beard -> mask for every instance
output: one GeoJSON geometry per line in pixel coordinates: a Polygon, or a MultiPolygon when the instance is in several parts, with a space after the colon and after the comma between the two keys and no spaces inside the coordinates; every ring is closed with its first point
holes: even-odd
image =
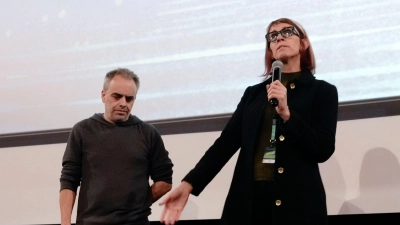
{"type": "Polygon", "coordinates": [[[128,120],[130,112],[129,114],[129,111],[127,109],[123,109],[117,108],[118,109],[114,109],[113,114],[113,122],[115,123],[117,123],[126,122],[124,121],[128,120]],[[123,115],[121,112],[121,111],[124,113],[123,115]]]}
{"type": "Polygon", "coordinates": [[[121,123],[127,121],[129,117],[129,115],[125,116],[127,117],[121,118],[114,118],[114,123],[121,123]]]}

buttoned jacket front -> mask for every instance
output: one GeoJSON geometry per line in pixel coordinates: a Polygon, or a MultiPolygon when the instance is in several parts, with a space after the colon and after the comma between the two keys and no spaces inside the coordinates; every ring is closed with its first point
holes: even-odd
{"type": "MultiPolygon", "coordinates": [[[[327,161],[335,151],[335,138],[337,122],[338,102],[338,96],[336,87],[324,81],[316,79],[310,71],[303,71],[299,77],[287,83],[287,98],[290,111],[290,119],[285,123],[279,118],[277,122],[277,144],[274,180],[276,190],[273,194],[275,199],[277,224],[292,224],[322,225],[327,224],[327,213],[325,192],[319,170],[318,164],[327,161]]],[[[240,149],[231,184],[222,215],[220,224],[229,225],[239,225],[250,224],[252,208],[253,190],[253,184],[254,150],[256,146],[261,118],[267,98],[266,85],[272,82],[270,78],[263,82],[247,88],[236,109],[220,136],[208,150],[194,168],[182,179],[192,184],[193,188],[192,194],[199,195],[208,184],[236,152],[240,149]]]]}

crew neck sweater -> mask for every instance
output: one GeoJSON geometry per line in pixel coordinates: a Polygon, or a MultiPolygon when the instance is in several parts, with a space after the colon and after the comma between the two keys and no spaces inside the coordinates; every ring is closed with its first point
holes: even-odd
{"type": "Polygon", "coordinates": [[[76,224],[94,225],[101,224],[124,224],[137,225],[148,224],[148,217],[151,213],[152,197],[149,178],[154,182],[161,181],[172,183],[172,164],[159,133],[153,126],[140,120],[131,114],[127,121],[113,124],[104,119],[103,114],[96,114],[75,124],[71,131],[62,163],[63,167],[60,180],[61,189],[69,189],[75,192],[80,185],[78,200],[76,224]]]}

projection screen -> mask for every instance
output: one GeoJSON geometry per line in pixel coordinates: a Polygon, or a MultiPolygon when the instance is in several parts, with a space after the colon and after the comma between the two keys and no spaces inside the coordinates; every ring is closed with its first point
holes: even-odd
{"type": "Polygon", "coordinates": [[[270,21],[282,17],[289,17],[303,25],[310,37],[317,59],[316,77],[337,85],[341,102],[399,96],[400,72],[400,2],[396,0],[316,1],[312,0],[296,1],[225,0],[217,1],[205,0],[201,1],[191,0],[101,1],[87,0],[81,1],[40,0],[36,1],[2,1],[0,17],[0,104],[0,134],[70,128],[73,124],[98,112],[104,112],[100,96],[104,75],[110,70],[120,67],[129,68],[139,75],[142,83],[132,113],[146,121],[152,120],[227,113],[233,112],[246,87],[262,81],[261,75],[264,71],[265,30],[270,21]]]}

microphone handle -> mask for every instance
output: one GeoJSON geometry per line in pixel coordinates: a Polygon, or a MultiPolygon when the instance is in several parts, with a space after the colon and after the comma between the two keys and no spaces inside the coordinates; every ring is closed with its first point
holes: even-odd
{"type": "Polygon", "coordinates": [[[271,100],[270,98],[270,104],[273,108],[274,107],[278,106],[279,102],[276,98],[272,98],[271,100]]]}
{"type": "MultiPolygon", "coordinates": [[[[276,80],[282,81],[281,80],[281,68],[277,67],[273,69],[272,80],[272,82],[276,80]]],[[[274,107],[278,106],[279,102],[276,98],[272,98],[271,100],[270,98],[270,104],[273,108],[274,107]]]]}

